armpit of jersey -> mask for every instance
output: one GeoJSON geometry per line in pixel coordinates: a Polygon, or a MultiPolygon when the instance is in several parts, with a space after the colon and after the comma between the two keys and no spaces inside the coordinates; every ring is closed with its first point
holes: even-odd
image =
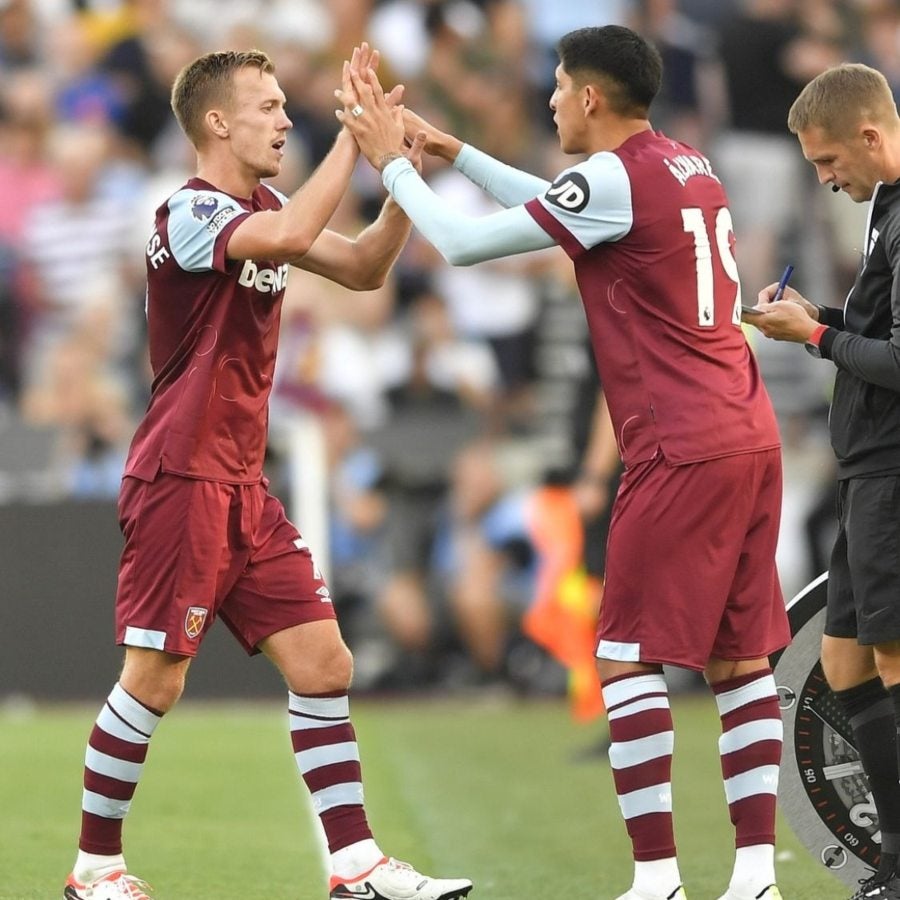
{"type": "Polygon", "coordinates": [[[629,177],[620,159],[614,153],[600,152],[581,163],[561,173],[542,197],[538,199],[543,208],[566,228],[586,250],[598,244],[619,240],[629,232],[633,224],[632,195],[629,177]]]}
{"type": "Polygon", "coordinates": [[[214,268],[216,239],[226,224],[234,220],[235,216],[248,214],[234,198],[219,192],[184,189],[173,195],[169,201],[168,233],[170,249],[178,265],[186,271],[207,271],[214,268]]]}

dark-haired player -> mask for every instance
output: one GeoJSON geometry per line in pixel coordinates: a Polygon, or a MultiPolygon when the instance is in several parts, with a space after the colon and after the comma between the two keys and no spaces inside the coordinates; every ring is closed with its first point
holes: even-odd
{"type": "Polygon", "coordinates": [[[338,111],[395,198],[426,237],[455,265],[561,245],[574,262],[598,366],[626,469],[613,511],[597,649],[612,744],[610,755],[619,802],[634,849],[634,881],[621,900],[673,900],[684,897],[673,835],[671,769],[673,729],[662,665],[670,664],[703,671],[715,694],[723,726],[719,741],[727,802],[736,833],[736,860],[725,900],[778,899],[774,868],[775,804],[783,729],[768,655],[788,643],[789,629],[774,563],[781,504],[780,442],[770,402],[740,327],[740,300],[732,223],[723,186],[703,154],[652,129],[648,110],[660,86],[661,66],[657,51],[627,27],[610,26],[573,31],[560,41],[556,88],[550,101],[564,152],[589,156],[548,183],[501,163],[420,120],[388,108],[374,72],[352,71],[360,109],[338,111]],[[496,197],[508,209],[480,219],[464,218],[441,203],[402,155],[406,132],[496,197]]]}
{"type": "MultiPolygon", "coordinates": [[[[295,757],[327,837],[331,862],[330,897],[381,900],[448,900],[465,896],[473,886],[467,879],[436,880],[384,855],[372,837],[364,810],[359,755],[347,704],[352,662],[339,632],[329,593],[304,540],[268,489],[262,471],[282,298],[291,264],[359,290],[379,286],[408,235],[409,221],[391,200],[377,220],[352,241],[325,228],[346,188],[359,152],[353,137],[344,129],[320,167],[290,201],[260,182],[279,173],[289,122],[271,61],[259,51],[210,53],[185,66],[175,82],[171,101],[178,121],[197,150],[198,173],[160,207],[147,249],[149,350],[154,376],[149,407],[134,437],[119,497],[120,520],[125,537],[116,602],[117,641],[126,647],[123,670],[94,726],[86,753],[79,853],[64,890],[66,900],[149,900],[148,885],[126,872],[121,831],[155,729],[182,694],[189,665],[214,619],[220,616],[249,653],[263,652],[281,672],[289,690],[290,729],[295,757]]],[[[373,60],[365,44],[351,62],[368,66],[373,60]]],[[[417,162],[421,146],[409,153],[417,162]]]]}

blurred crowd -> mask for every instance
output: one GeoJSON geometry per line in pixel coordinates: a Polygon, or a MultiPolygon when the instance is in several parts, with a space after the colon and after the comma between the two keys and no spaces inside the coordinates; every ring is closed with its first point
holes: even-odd
{"type": "MultiPolygon", "coordinates": [[[[664,90],[655,107],[653,125],[704,150],[730,192],[745,302],[792,262],[795,286],[816,301],[840,306],[856,269],[865,210],[820,188],[785,125],[788,107],[804,83],[827,66],[846,59],[874,64],[900,92],[900,7],[891,0],[98,0],[0,0],[0,501],[114,497],[131,433],[149,395],[144,312],[144,250],[156,207],[192,173],[194,158],[169,111],[169,88],[180,66],[210,49],[261,47],[273,57],[294,127],[277,187],[290,194],[325,155],[336,133],[334,94],[343,60],[361,39],[382,51],[381,81],[406,84],[405,104],[502,160],[551,179],[564,165],[547,103],[554,84],[555,40],[574,27],[626,23],[656,41],[665,62],[664,90]]],[[[478,684],[511,677],[537,684],[555,677],[521,637],[517,623],[533,598],[541,554],[534,535],[540,492],[550,486],[569,486],[585,518],[602,522],[619,473],[603,437],[598,388],[570,263],[559,250],[453,270],[415,233],[384,288],[359,295],[296,269],[289,278],[271,420],[270,478],[322,560],[357,658],[357,683],[363,687],[444,680],[478,684]],[[579,477],[593,453],[591,483],[579,477]]],[[[787,595],[825,568],[833,520],[831,457],[825,430],[831,368],[788,346],[748,339],[757,351],[783,428],[787,486],[780,565],[787,595]]],[[[332,227],[354,233],[376,214],[384,196],[378,176],[361,164],[332,227]]],[[[427,160],[425,175],[437,192],[474,216],[491,211],[493,203],[454,170],[427,160]]]]}

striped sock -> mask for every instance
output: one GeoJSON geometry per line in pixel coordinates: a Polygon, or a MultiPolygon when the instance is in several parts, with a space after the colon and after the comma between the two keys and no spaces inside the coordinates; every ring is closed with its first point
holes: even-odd
{"type": "Polygon", "coordinates": [[[86,853],[102,856],[116,856],[122,853],[122,825],[137,786],[153,732],[161,720],[161,715],[147,708],[129,694],[117,682],[98,717],[90,736],[85,758],[82,824],[79,848],[86,853]]]}
{"type": "Polygon", "coordinates": [[[731,820],[735,828],[736,862],[731,884],[746,889],[766,886],[775,882],[774,859],[776,799],[783,738],[783,728],[774,678],[770,669],[766,668],[712,685],[722,723],[719,745],[725,790],[731,820]],[[752,852],[741,852],[746,848],[760,848],[752,852]]]}
{"type": "MultiPolygon", "coordinates": [[[[365,815],[359,753],[354,730],[349,718],[349,698],[345,692],[304,697],[289,691],[289,708],[292,745],[299,770],[311,794],[314,809],[323,825],[331,855],[357,843],[369,840],[373,837],[365,815]]],[[[353,876],[359,873],[343,871],[345,876],[353,876]]]]}
{"type": "Polygon", "coordinates": [[[637,673],[614,677],[602,685],[603,700],[607,710],[611,743],[609,754],[619,805],[632,843],[634,859],[639,862],[667,859],[676,857],[672,812],[671,769],[674,735],[666,682],[661,673],[637,673]]]}

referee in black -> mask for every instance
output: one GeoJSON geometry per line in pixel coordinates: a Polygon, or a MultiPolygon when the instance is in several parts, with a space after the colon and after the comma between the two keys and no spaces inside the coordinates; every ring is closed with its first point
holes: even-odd
{"type": "Polygon", "coordinates": [[[839,529],[830,560],[826,618],[821,655],[825,676],[851,723],[876,806],[882,838],[879,868],[854,896],[854,900],[900,900],[900,782],[897,733],[900,728],[900,179],[900,121],[891,90],[882,73],[861,64],[842,64],[819,75],[804,88],[789,112],[788,127],[798,138],[805,158],[815,167],[819,182],[870,205],[861,266],[843,310],[814,306],[789,287],[781,302],[773,302],[777,284],[760,291],[758,307],[763,313],[745,318],[769,338],[804,343],[810,353],[832,363],[837,369],[830,418],[831,442],[837,459],[839,529]]]}

